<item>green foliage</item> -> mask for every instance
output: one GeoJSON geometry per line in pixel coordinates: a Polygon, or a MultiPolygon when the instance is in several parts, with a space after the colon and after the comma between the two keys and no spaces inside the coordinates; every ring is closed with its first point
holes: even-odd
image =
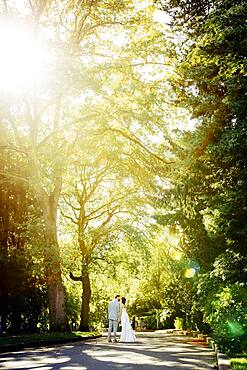
{"type": "Polygon", "coordinates": [[[21,157],[17,155],[11,158],[7,155],[3,155],[2,162],[6,176],[1,176],[0,189],[0,215],[1,219],[0,236],[0,274],[1,278],[0,293],[0,307],[1,325],[2,331],[15,333],[20,332],[34,332],[40,330],[44,330],[47,326],[48,317],[47,302],[47,293],[44,282],[44,275],[41,267],[42,261],[39,255],[38,249],[32,242],[35,234],[36,243],[38,243],[38,234],[40,230],[37,220],[38,218],[39,210],[33,199],[29,197],[29,194],[23,184],[12,180],[6,175],[9,169],[15,170],[18,175],[23,175],[22,170],[23,163],[21,157]],[[31,231],[32,222],[29,222],[30,213],[36,216],[36,221],[35,230],[31,231]]]}
{"type": "Polygon", "coordinates": [[[231,369],[236,370],[246,370],[247,368],[247,358],[232,358],[230,359],[231,369]]]}
{"type": "Polygon", "coordinates": [[[179,55],[183,60],[179,68],[180,80],[173,83],[178,103],[191,109],[192,117],[198,120],[194,132],[181,134],[180,146],[175,149],[179,160],[171,177],[171,186],[164,194],[161,204],[163,208],[156,218],[159,223],[171,227],[179,227],[183,230],[184,236],[181,246],[185,254],[199,262],[201,270],[198,283],[198,298],[193,300],[191,313],[195,320],[200,320],[200,326],[209,322],[220,349],[231,353],[244,350],[246,331],[246,246],[247,237],[246,220],[247,215],[246,198],[247,175],[246,170],[246,77],[246,46],[247,34],[245,1],[175,1],[156,1],[169,11],[177,28],[188,41],[179,51],[179,55]]]}
{"type": "MultiPolygon", "coordinates": [[[[1,299],[11,296],[3,313],[5,326],[15,326],[15,330],[46,326],[47,310],[45,270],[48,283],[56,270],[61,283],[60,261],[67,291],[67,312],[70,322],[79,320],[82,308],[81,295],[86,292],[66,277],[72,272],[80,277],[83,272],[90,275],[92,290],[89,323],[94,327],[106,325],[106,305],[115,293],[127,296],[129,313],[144,315],[155,310],[169,311],[170,318],[181,317],[185,326],[208,330],[209,323],[220,347],[230,352],[241,350],[246,332],[246,318],[245,251],[247,239],[246,215],[247,209],[246,188],[247,184],[246,155],[247,148],[246,99],[246,5],[244,0],[228,1],[201,0],[197,1],[164,0],[154,2],[170,12],[177,33],[175,38],[169,29],[153,22],[154,5],[143,7],[136,1],[109,1],[100,2],[48,1],[45,6],[34,5],[36,30],[45,31],[44,46],[52,45],[52,60],[44,69],[48,72],[47,81],[33,88],[8,93],[1,107],[0,127],[3,162],[0,166],[0,215],[3,222],[0,227],[1,245],[0,255],[1,299]],[[184,129],[189,122],[188,109],[197,124],[191,132],[184,129]],[[61,260],[57,240],[57,230],[61,246],[61,260]],[[153,220],[154,205],[158,213],[153,220]]],[[[147,318],[147,327],[156,326],[152,315],[147,318]]],[[[25,16],[16,12],[16,17],[25,22],[25,16]]]]}
{"type": "Polygon", "coordinates": [[[76,324],[76,328],[80,327],[79,326],[81,310],[81,288],[80,284],[71,284],[70,285],[68,281],[65,283],[66,291],[66,296],[67,314],[69,322],[71,328],[72,330],[73,323],[76,324]]]}
{"type": "Polygon", "coordinates": [[[153,330],[157,329],[157,327],[156,316],[154,315],[148,315],[150,316],[145,316],[141,318],[143,327],[145,327],[145,329],[149,330],[153,330]]]}
{"type": "MultiPolygon", "coordinates": [[[[33,82],[27,88],[8,91],[1,110],[1,144],[7,144],[1,148],[1,153],[18,153],[22,161],[22,166],[25,170],[19,180],[29,187],[28,199],[32,199],[40,212],[29,214],[32,218],[24,232],[27,239],[28,259],[33,274],[38,277],[46,275],[49,294],[50,307],[60,307],[51,311],[50,316],[66,325],[65,311],[61,310],[64,300],[60,270],[66,275],[72,271],[81,275],[82,270],[93,274],[107,264],[108,251],[119,242],[117,236],[124,224],[131,225],[141,220],[140,215],[145,215],[156,191],[156,171],[166,168],[170,161],[165,158],[166,149],[171,146],[163,118],[164,93],[171,99],[167,79],[174,61],[166,58],[171,46],[170,38],[162,33],[152,19],[154,8],[151,3],[146,7],[139,7],[138,2],[128,1],[123,2],[113,1],[79,3],[72,1],[47,2],[43,7],[37,4],[19,9],[17,5],[13,17],[18,27],[19,22],[27,27],[30,33],[34,24],[36,41],[50,53],[42,67],[46,75],[40,83],[33,82]],[[62,267],[57,239],[57,230],[63,245],[62,257],[64,265],[62,267]],[[164,141],[155,145],[154,139],[164,132],[164,141]],[[57,299],[52,289],[56,284],[61,296],[57,299]],[[61,214],[67,215],[66,223],[61,214]],[[58,311],[64,316],[58,319],[58,311]],[[87,217],[82,218],[83,210],[87,217]],[[38,235],[35,241],[35,229],[38,235]]],[[[69,319],[78,318],[78,289],[74,290],[68,285],[67,303],[69,319]]],[[[6,175],[16,180],[15,171],[9,167],[6,175]]],[[[137,274],[136,263],[126,266],[137,274]]],[[[170,112],[169,120],[176,118],[176,113],[170,112]]],[[[11,162],[18,163],[13,155],[11,162]]]]}
{"type": "Polygon", "coordinates": [[[202,308],[204,315],[204,320],[210,324],[214,332],[214,336],[220,349],[228,353],[238,353],[246,347],[245,338],[247,331],[246,323],[247,313],[247,301],[246,273],[245,269],[246,265],[246,258],[231,251],[227,251],[226,253],[218,257],[214,264],[214,268],[211,272],[201,276],[198,288],[198,294],[199,304],[202,308]]]}
{"type": "Polygon", "coordinates": [[[174,321],[174,325],[175,329],[176,329],[180,330],[185,329],[184,320],[184,319],[180,317],[176,317],[174,321]]]}
{"type": "Polygon", "coordinates": [[[200,26],[205,20],[210,12],[214,7],[217,3],[217,0],[193,0],[189,1],[177,0],[156,0],[155,3],[162,9],[168,12],[171,16],[175,24],[186,29],[187,32],[192,32],[200,27],[200,26]]]}

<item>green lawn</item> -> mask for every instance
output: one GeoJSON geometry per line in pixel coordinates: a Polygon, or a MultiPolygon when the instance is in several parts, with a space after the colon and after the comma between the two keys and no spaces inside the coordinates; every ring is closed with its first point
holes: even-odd
{"type": "Polygon", "coordinates": [[[247,355],[244,355],[238,358],[231,358],[230,361],[231,365],[231,369],[236,370],[247,370],[247,355]]]}
{"type": "Polygon", "coordinates": [[[52,332],[50,333],[35,334],[25,335],[0,337],[0,346],[3,345],[13,344],[26,343],[36,343],[55,340],[67,340],[78,338],[85,338],[89,337],[100,334],[96,332],[84,332],[62,333],[52,332]]]}

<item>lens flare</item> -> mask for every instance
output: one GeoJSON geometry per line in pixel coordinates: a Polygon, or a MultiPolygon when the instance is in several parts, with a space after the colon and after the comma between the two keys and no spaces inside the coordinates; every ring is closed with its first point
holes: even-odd
{"type": "Polygon", "coordinates": [[[196,272],[197,271],[193,268],[189,268],[185,270],[184,275],[186,278],[193,278],[196,272]]]}
{"type": "Polygon", "coordinates": [[[227,321],[227,325],[229,329],[231,335],[234,336],[239,336],[243,334],[244,334],[244,330],[241,325],[237,322],[233,321],[227,321]]]}

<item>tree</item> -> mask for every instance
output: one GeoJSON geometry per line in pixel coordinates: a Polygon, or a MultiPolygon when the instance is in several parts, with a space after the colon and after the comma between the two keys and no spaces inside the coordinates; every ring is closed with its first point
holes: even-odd
{"type": "MultiPolygon", "coordinates": [[[[219,236],[224,237],[229,242],[234,244],[234,248],[243,252],[243,246],[245,242],[245,228],[243,221],[246,215],[245,193],[246,177],[244,152],[246,144],[245,116],[246,88],[244,76],[246,65],[244,58],[246,27],[244,23],[245,11],[244,3],[227,1],[222,4],[216,4],[200,27],[200,34],[195,35],[196,44],[190,48],[185,61],[181,70],[185,82],[181,82],[181,102],[192,107],[194,117],[198,118],[201,123],[191,136],[191,147],[187,153],[195,164],[194,170],[190,165],[191,178],[198,180],[198,172],[205,168],[204,181],[206,176],[207,186],[206,203],[201,207],[208,210],[211,215],[220,214],[221,222],[216,219],[219,236]]],[[[201,191],[200,198],[204,197],[201,191]]]]}
{"type": "MultiPolygon", "coordinates": [[[[1,278],[0,291],[0,303],[1,331],[11,333],[18,333],[22,331],[34,332],[38,330],[37,325],[47,309],[47,293],[44,284],[44,277],[42,273],[41,262],[39,268],[39,274],[35,268],[35,263],[32,253],[30,256],[30,239],[27,232],[28,214],[35,204],[34,200],[29,197],[27,191],[21,181],[10,180],[8,176],[1,176],[0,187],[0,216],[1,220],[0,239],[0,274],[1,278]]],[[[22,170],[23,162],[18,154],[15,156],[16,164],[13,160],[13,153],[11,157],[6,152],[2,159],[1,166],[6,172],[10,171],[15,173],[17,177],[23,175],[22,170]]],[[[38,259],[38,254],[35,255],[36,259],[38,259]]],[[[35,248],[34,243],[31,247],[35,248]]]]}
{"type": "MultiPolygon", "coordinates": [[[[163,74],[166,66],[172,67],[173,62],[164,60],[164,54],[167,50],[168,46],[160,32],[153,26],[149,13],[144,12],[142,22],[136,30],[132,28],[135,23],[128,29],[130,23],[123,25],[123,35],[127,38],[121,48],[114,43],[114,38],[120,37],[115,29],[111,29],[112,34],[107,37],[101,34],[97,35],[101,41],[96,52],[100,59],[92,59],[92,65],[86,67],[89,74],[94,74],[95,85],[87,86],[87,93],[79,108],[79,113],[87,111],[86,121],[78,122],[77,140],[74,144],[75,154],[71,154],[71,161],[68,167],[67,187],[64,194],[64,201],[66,205],[62,212],[78,229],[78,243],[80,247],[81,273],[79,277],[71,274],[72,279],[82,282],[82,311],[80,329],[88,330],[89,305],[91,294],[89,272],[100,248],[104,250],[111,235],[118,230],[120,222],[114,223],[116,213],[133,213],[139,202],[148,194],[152,197],[156,184],[155,173],[163,167],[168,168],[172,162],[163,152],[172,145],[167,132],[167,127],[162,128],[164,111],[159,107],[163,104],[159,93],[164,90],[163,74]],[[164,134],[164,142],[154,146],[151,135],[155,136],[160,133],[164,134]],[[150,72],[143,78],[143,70],[147,64],[150,68],[150,72]],[[155,41],[157,47],[156,54],[153,55],[155,41]]],[[[136,13],[134,20],[139,21],[140,14],[136,13]]],[[[166,91],[168,98],[170,91],[166,91]]]]}
{"type": "MultiPolygon", "coordinates": [[[[240,322],[245,314],[242,309],[245,290],[243,282],[234,286],[228,278],[224,284],[226,266],[231,259],[241,261],[245,258],[246,227],[243,221],[246,217],[246,158],[244,154],[246,147],[246,69],[245,51],[246,47],[246,9],[244,1],[205,2],[177,1],[170,1],[165,3],[174,16],[174,20],[180,34],[182,25],[185,31],[181,57],[182,61],[179,70],[180,79],[174,86],[178,99],[178,103],[191,109],[192,117],[197,120],[197,125],[191,133],[181,134],[180,147],[176,147],[179,160],[177,169],[171,179],[170,192],[163,197],[167,213],[159,218],[162,224],[180,225],[184,231],[185,250],[190,258],[196,257],[206,273],[204,282],[207,292],[199,308],[208,311],[204,318],[213,327],[218,343],[228,350],[235,341],[228,328],[220,323],[233,319],[233,305],[236,305],[240,322]],[[215,285],[218,275],[222,275],[216,289],[212,291],[211,287],[215,285]],[[169,208],[169,201],[173,204],[172,212],[169,208]],[[177,10],[172,7],[178,5],[177,10]]],[[[240,276],[245,271],[242,263],[239,267],[240,276]]]]}
{"type": "MultiPolygon", "coordinates": [[[[42,212],[45,240],[43,251],[46,267],[46,278],[48,289],[50,313],[50,330],[68,330],[68,325],[66,317],[65,296],[61,273],[60,252],[57,237],[57,208],[68,158],[73,155],[73,147],[78,138],[78,133],[89,122],[93,124],[103,117],[105,125],[110,114],[102,109],[102,104],[97,105],[97,97],[104,97],[105,107],[119,105],[112,95],[114,91],[107,87],[107,82],[115,79],[108,71],[116,71],[121,77],[118,87],[121,94],[120,84],[126,81],[126,76],[137,77],[140,89],[143,84],[138,70],[147,64],[156,65],[154,60],[147,61],[148,52],[145,44],[141,42],[143,32],[147,32],[150,16],[149,11],[137,9],[132,1],[121,3],[117,1],[107,1],[98,6],[97,2],[92,0],[87,2],[59,1],[34,2],[30,1],[26,7],[27,17],[23,17],[17,3],[11,7],[5,6],[4,10],[10,18],[11,12],[15,12],[14,20],[29,28],[30,16],[33,21],[32,26],[35,44],[50,49],[50,58],[44,62],[43,69],[46,73],[43,79],[32,81],[30,86],[25,86],[12,91],[5,92],[4,98],[3,123],[8,140],[0,149],[7,151],[15,151],[21,154],[26,164],[26,173],[21,179],[33,193],[42,212]],[[121,54],[121,44],[117,45],[113,37],[121,26],[123,35],[132,41],[126,46],[125,51],[129,51],[129,65],[122,67],[127,53],[121,54]],[[95,105],[91,98],[89,110],[85,111],[87,104],[80,104],[86,100],[87,93],[95,98],[95,105]],[[141,46],[138,56],[139,60],[135,60],[137,54],[130,54],[137,45],[141,46]],[[78,104],[74,110],[74,102],[77,98],[78,104]],[[109,31],[110,37],[105,39],[105,34],[109,31]],[[116,52],[120,56],[114,61],[116,52]],[[138,35],[136,42],[133,35],[138,35]]],[[[126,115],[129,124],[123,130],[114,113],[110,126],[101,126],[102,134],[109,129],[123,137],[132,137],[132,142],[138,142],[136,136],[130,133],[130,126],[135,121],[129,119],[129,112],[121,108],[122,118],[126,115]]],[[[149,108],[154,101],[150,101],[144,114],[139,119],[139,124],[147,125],[150,118],[149,108]]],[[[149,32],[147,39],[150,47],[157,34],[149,32]]],[[[122,92],[130,94],[130,86],[122,84],[122,92]]],[[[148,103],[139,96],[135,105],[148,103]]],[[[138,109],[135,109],[136,121],[138,118],[138,109]]],[[[152,89],[152,83],[147,83],[148,87],[152,89]]],[[[139,145],[145,147],[140,140],[139,145]]],[[[7,175],[13,178],[13,173],[7,175]]]]}
{"type": "Polygon", "coordinates": [[[144,195],[145,189],[149,191],[154,174],[142,167],[141,157],[137,158],[137,151],[134,161],[125,152],[122,148],[130,145],[131,140],[113,137],[110,130],[102,139],[102,135],[94,136],[87,136],[86,140],[79,142],[77,159],[71,162],[67,185],[63,193],[63,200],[61,204],[61,214],[75,225],[79,249],[81,276],[75,276],[71,271],[70,276],[73,280],[82,282],[82,306],[80,330],[88,332],[89,308],[91,293],[90,276],[95,267],[95,261],[104,259],[109,249],[109,243],[115,240],[125,225],[132,223],[134,219],[138,222],[140,212],[145,212],[144,195]],[[104,139],[104,147],[101,146],[104,139]]]}

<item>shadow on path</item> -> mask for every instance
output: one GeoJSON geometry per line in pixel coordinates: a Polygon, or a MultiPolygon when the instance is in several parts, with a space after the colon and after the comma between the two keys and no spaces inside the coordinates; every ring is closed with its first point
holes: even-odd
{"type": "Polygon", "coordinates": [[[171,369],[176,370],[192,370],[213,369],[214,361],[214,355],[211,349],[202,344],[194,344],[192,338],[181,336],[165,335],[162,333],[137,333],[137,343],[108,343],[106,338],[101,338],[96,340],[73,344],[69,344],[61,346],[54,346],[51,348],[43,348],[4,354],[0,355],[0,369],[5,370],[9,369],[14,370],[40,370],[106,370],[110,369],[141,370],[163,369],[167,370],[171,369]]]}

